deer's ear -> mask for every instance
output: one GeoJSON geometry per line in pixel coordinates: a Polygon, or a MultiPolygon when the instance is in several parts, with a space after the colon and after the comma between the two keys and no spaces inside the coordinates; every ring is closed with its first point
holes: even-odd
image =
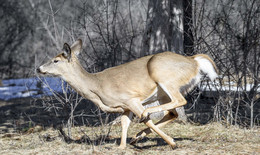
{"type": "Polygon", "coordinates": [[[71,56],[71,50],[70,46],[66,43],[65,42],[62,50],[63,52],[63,56],[69,60],[70,60],[71,56]]]}
{"type": "Polygon", "coordinates": [[[76,55],[77,55],[81,52],[82,48],[82,41],[83,40],[79,39],[71,45],[71,51],[76,55]]]}

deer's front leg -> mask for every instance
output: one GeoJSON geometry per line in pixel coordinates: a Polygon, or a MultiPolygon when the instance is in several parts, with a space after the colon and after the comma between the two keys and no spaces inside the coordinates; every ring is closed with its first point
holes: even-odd
{"type": "Polygon", "coordinates": [[[121,142],[119,147],[120,149],[124,149],[126,148],[127,132],[129,126],[133,115],[133,113],[129,111],[126,112],[125,111],[121,117],[121,123],[122,129],[121,142]]]}
{"type": "Polygon", "coordinates": [[[124,111],[124,109],[120,107],[114,107],[116,108],[112,107],[109,107],[104,104],[103,103],[98,97],[94,97],[96,98],[91,98],[91,101],[99,107],[102,111],[112,113],[123,113],[124,111]]]}

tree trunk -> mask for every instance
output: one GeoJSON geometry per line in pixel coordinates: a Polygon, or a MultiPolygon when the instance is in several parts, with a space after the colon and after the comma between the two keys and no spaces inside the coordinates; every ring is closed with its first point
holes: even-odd
{"type": "Polygon", "coordinates": [[[183,6],[182,1],[162,0],[149,0],[148,4],[147,21],[145,33],[143,38],[143,42],[142,51],[140,52],[141,56],[149,55],[150,54],[159,53],[165,51],[172,51],[178,53],[183,53],[183,6]]]}
{"type": "Polygon", "coordinates": [[[184,53],[189,56],[194,55],[194,43],[192,30],[193,26],[192,8],[192,0],[183,0],[183,14],[184,32],[184,53]]]}
{"type": "MultiPolygon", "coordinates": [[[[170,0],[149,0],[148,4],[147,21],[145,33],[143,39],[142,51],[140,52],[140,56],[143,56],[158,53],[165,51],[171,51],[177,53],[183,54],[184,49],[183,44],[183,13],[184,15],[183,8],[183,1],[181,0],[176,1],[170,0]]],[[[176,109],[180,119],[185,122],[187,121],[187,117],[185,114],[184,106],[176,109]]]]}

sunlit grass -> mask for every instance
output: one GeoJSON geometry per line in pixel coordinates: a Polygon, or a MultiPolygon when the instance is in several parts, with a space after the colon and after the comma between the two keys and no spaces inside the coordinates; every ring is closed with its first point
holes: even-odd
{"type": "MultiPolygon", "coordinates": [[[[212,123],[205,125],[199,125],[175,123],[171,123],[164,128],[162,130],[174,138],[179,148],[172,150],[157,134],[153,133],[149,135],[135,145],[127,144],[127,147],[124,151],[117,148],[120,141],[121,130],[120,123],[112,126],[86,127],[83,126],[79,127],[73,127],[72,132],[72,138],[76,140],[82,139],[82,137],[89,138],[89,141],[84,141],[77,143],[73,142],[69,144],[64,141],[58,130],[51,128],[19,134],[14,134],[10,135],[4,134],[0,134],[0,154],[174,154],[251,154],[260,154],[260,132],[259,128],[251,129],[240,128],[235,126],[229,126],[227,127],[219,123],[212,123]]],[[[145,127],[144,124],[132,123],[129,129],[128,137],[128,144],[131,137],[145,127]]],[[[66,133],[66,128],[64,130],[66,133]]]]}

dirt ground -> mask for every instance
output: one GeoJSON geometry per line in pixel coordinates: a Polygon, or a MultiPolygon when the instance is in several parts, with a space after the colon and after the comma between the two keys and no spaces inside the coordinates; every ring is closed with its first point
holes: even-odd
{"type": "MultiPolygon", "coordinates": [[[[48,115],[48,112],[45,112],[35,109],[36,105],[31,103],[33,102],[29,100],[6,102],[0,102],[0,154],[101,154],[156,154],[154,155],[161,154],[219,154],[260,154],[260,128],[248,129],[235,126],[227,126],[220,123],[211,123],[204,125],[193,124],[189,123],[185,124],[176,122],[171,123],[162,129],[164,132],[173,137],[179,148],[172,150],[163,139],[154,133],[149,135],[134,145],[130,145],[129,143],[132,137],[138,132],[145,127],[143,124],[136,123],[132,123],[129,128],[127,143],[127,147],[124,151],[117,148],[120,142],[121,128],[120,124],[110,125],[88,126],[84,125],[73,127],[71,133],[72,137],[75,141],[69,143],[64,141],[64,137],[60,134],[59,130],[49,125],[40,124],[34,123],[40,120],[47,121],[45,124],[52,120],[58,121],[53,115],[48,115]],[[18,124],[25,124],[25,127],[18,124]],[[23,105],[27,103],[27,107],[23,105]],[[21,128],[18,130],[17,126],[21,128]],[[51,118],[45,118],[49,116],[51,118]]],[[[67,128],[63,128],[65,132],[68,132],[67,128]]]]}

